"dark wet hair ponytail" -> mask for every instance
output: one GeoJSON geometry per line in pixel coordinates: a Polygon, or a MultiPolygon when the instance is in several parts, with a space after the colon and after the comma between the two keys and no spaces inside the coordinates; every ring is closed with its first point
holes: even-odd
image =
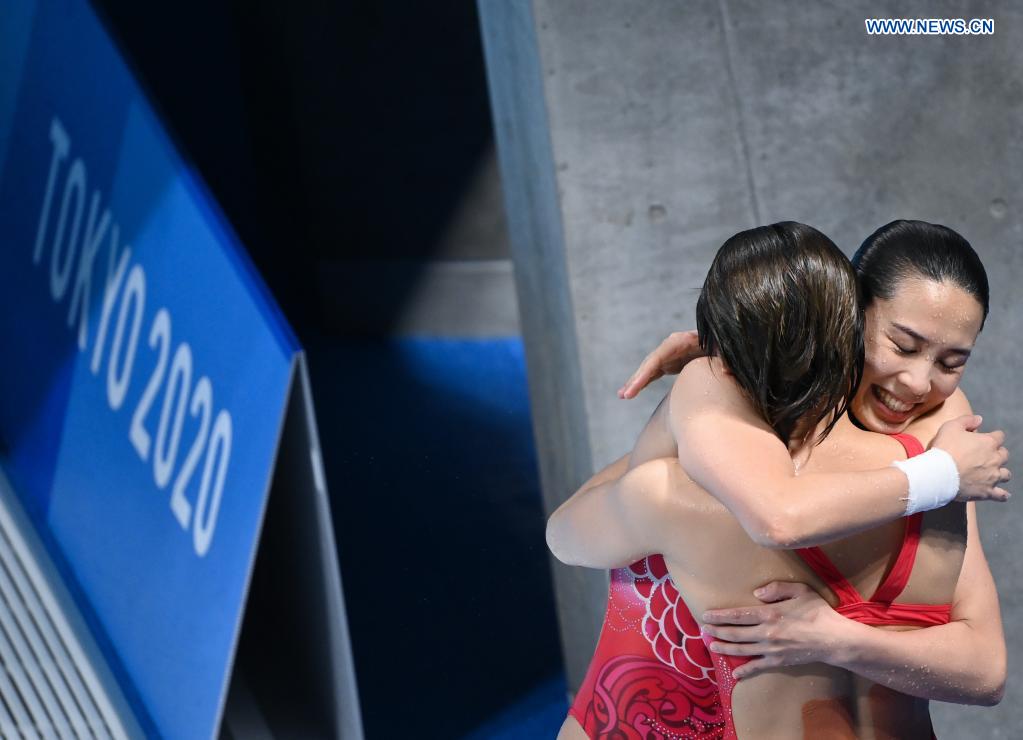
{"type": "Polygon", "coordinates": [[[852,260],[859,279],[864,306],[869,306],[876,297],[885,300],[892,299],[902,280],[914,277],[921,277],[935,281],[952,283],[976,298],[983,310],[982,328],[989,311],[989,285],[985,269],[979,257],[968,241],[955,231],[945,226],[916,220],[895,220],[879,228],[864,241],[852,260]]]}
{"type": "Polygon", "coordinates": [[[810,226],[794,222],[782,222],[741,232],[728,239],[716,254],[697,303],[696,316],[701,346],[709,354],[720,357],[759,413],[783,441],[810,434],[820,422],[833,415],[821,438],[829,432],[857,389],[863,366],[863,319],[858,298],[856,277],[850,262],[828,237],[810,226]]]}

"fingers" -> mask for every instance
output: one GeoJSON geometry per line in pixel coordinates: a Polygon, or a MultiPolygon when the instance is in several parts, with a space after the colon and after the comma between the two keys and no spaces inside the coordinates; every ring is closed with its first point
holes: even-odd
{"type": "Polygon", "coordinates": [[[674,331],[666,338],[661,343],[658,349],[659,353],[666,355],[670,353],[677,353],[679,350],[694,344],[699,345],[698,330],[674,331]]]}
{"type": "MultiPolygon", "coordinates": [[[[780,615],[777,609],[766,607],[746,607],[711,610],[706,611],[702,616],[702,621],[709,625],[739,625],[750,626],[770,621],[780,615]]],[[[799,582],[773,581],[754,591],[754,596],[765,603],[775,603],[800,597],[812,591],[807,584],[799,582]]]]}
{"type": "Polygon", "coordinates": [[[777,667],[781,663],[773,657],[758,657],[738,667],[733,670],[733,676],[736,680],[740,680],[749,678],[767,670],[777,667]]]}
{"type": "Polygon", "coordinates": [[[731,655],[758,655],[764,653],[764,645],[760,643],[759,631],[757,627],[729,627],[705,625],[703,629],[704,633],[716,639],[711,643],[710,648],[713,652],[731,655]]]}
{"type": "Polygon", "coordinates": [[[988,488],[987,491],[979,490],[973,493],[967,494],[961,492],[955,500],[961,502],[986,502],[990,501],[1003,503],[1008,501],[1011,497],[1011,493],[1003,488],[999,487],[988,488]]]}
{"type": "Polygon", "coordinates": [[[764,611],[754,608],[745,608],[743,609],[729,609],[709,610],[702,615],[702,621],[708,625],[756,625],[766,621],[766,615],[764,611]]]}
{"type": "Polygon", "coordinates": [[[634,397],[635,391],[630,394],[631,387],[635,380],[639,371],[637,369],[622,387],[618,389],[617,393],[618,399],[625,399],[634,397]]]}
{"type": "Polygon", "coordinates": [[[736,657],[741,657],[762,656],[762,651],[763,647],[758,643],[748,643],[718,642],[716,641],[711,644],[709,649],[714,653],[736,657]]]}
{"type": "Polygon", "coordinates": [[[642,364],[628,379],[622,387],[618,389],[617,394],[620,399],[630,398],[634,396],[636,392],[633,392],[631,396],[629,395],[630,387],[634,384],[639,373],[642,367],[642,364]]]}
{"type": "Polygon", "coordinates": [[[994,487],[988,495],[979,495],[973,498],[963,500],[983,501],[1006,502],[1011,497],[1011,493],[1000,487],[994,487]]]}
{"type": "Polygon", "coordinates": [[[974,431],[980,427],[984,418],[979,415],[963,415],[965,416],[958,417],[948,422],[956,425],[968,431],[974,431]]]}
{"type": "Polygon", "coordinates": [[[999,466],[996,472],[996,479],[991,483],[994,485],[1008,482],[1012,477],[1012,473],[1006,466],[1009,456],[1009,451],[1004,447],[1000,447],[996,453],[994,461],[995,465],[999,466]]]}
{"type": "MultiPolygon", "coordinates": [[[[665,374],[666,363],[683,358],[689,353],[693,346],[699,347],[698,333],[694,330],[679,332],[674,332],[664,339],[653,352],[649,353],[629,379],[617,392],[618,397],[622,399],[632,399],[645,387],[665,374]]],[[[679,372],[675,369],[668,372],[679,372]]]]}
{"type": "Polygon", "coordinates": [[[618,391],[619,398],[632,398],[639,390],[631,388],[637,381],[649,361],[650,355],[647,355],[636,370],[632,373],[628,379],[618,391]]]}
{"type": "Polygon", "coordinates": [[[997,430],[986,434],[995,442],[997,446],[1001,447],[1004,445],[1005,435],[1003,430],[997,430]]]}
{"type": "Polygon", "coordinates": [[[622,399],[632,399],[647,385],[664,374],[659,370],[657,362],[657,350],[647,356],[625,384],[618,392],[618,397],[622,399]]]}
{"type": "Polygon", "coordinates": [[[796,598],[804,594],[811,589],[805,584],[797,582],[774,581],[754,591],[754,596],[765,603],[771,603],[796,598]]]}

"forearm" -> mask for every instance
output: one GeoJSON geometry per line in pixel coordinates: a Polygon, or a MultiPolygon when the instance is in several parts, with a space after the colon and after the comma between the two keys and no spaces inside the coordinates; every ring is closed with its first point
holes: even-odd
{"type": "Polygon", "coordinates": [[[845,636],[836,642],[834,653],[827,662],[897,691],[919,698],[966,704],[993,705],[1000,701],[1004,687],[1006,660],[1004,644],[998,635],[977,629],[965,621],[915,630],[898,632],[871,627],[850,620],[845,636]]]}
{"type": "Polygon", "coordinates": [[[636,537],[634,522],[648,504],[648,500],[661,494],[665,483],[665,470],[668,460],[649,461],[618,477],[598,475],[560,506],[549,518],[546,533],[548,547],[557,559],[568,565],[596,568],[615,568],[629,564],[649,553],[642,551],[645,544],[644,538],[636,537]]]}
{"type": "Polygon", "coordinates": [[[619,564],[614,556],[609,562],[602,556],[613,539],[598,533],[592,528],[596,522],[610,515],[614,508],[614,501],[618,496],[617,488],[619,481],[606,480],[579,490],[573,497],[566,501],[549,517],[546,530],[546,541],[549,549],[556,559],[567,565],[596,568],[611,568],[619,564]],[[585,501],[579,501],[580,497],[585,497],[585,501]]]}
{"type": "Polygon", "coordinates": [[[734,392],[727,384],[707,382],[705,389],[699,386],[689,389],[679,381],[673,389],[670,411],[679,462],[688,476],[728,508],[755,543],[766,547],[790,549],[827,543],[891,522],[905,515],[909,486],[908,477],[899,468],[887,466],[864,472],[798,473],[789,451],[772,429],[748,410],[745,398],[732,399],[732,406],[689,409],[711,403],[716,393],[734,392]],[[674,394],[682,394],[677,403],[674,394]]]}
{"type": "Polygon", "coordinates": [[[733,513],[753,540],[766,547],[792,549],[818,545],[841,539],[890,522],[905,515],[908,484],[906,476],[896,468],[887,468],[874,471],[854,473],[810,474],[768,483],[759,496],[755,489],[741,499],[735,496],[719,498],[733,513]]]}

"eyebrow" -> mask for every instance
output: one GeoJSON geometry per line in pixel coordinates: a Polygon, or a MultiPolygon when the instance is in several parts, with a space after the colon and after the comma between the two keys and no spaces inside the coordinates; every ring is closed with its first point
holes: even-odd
{"type": "MultiPolygon", "coordinates": [[[[906,334],[915,340],[927,344],[935,344],[931,340],[908,327],[893,321],[892,326],[896,329],[906,334]]],[[[968,358],[971,354],[971,349],[967,348],[953,347],[948,349],[951,353],[960,354],[968,358]]]]}

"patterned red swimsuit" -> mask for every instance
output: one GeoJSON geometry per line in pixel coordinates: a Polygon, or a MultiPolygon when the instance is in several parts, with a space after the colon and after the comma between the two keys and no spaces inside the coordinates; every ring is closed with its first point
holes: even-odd
{"type": "Polygon", "coordinates": [[[725,729],[725,719],[714,676],[713,661],[700,636],[700,630],[674,584],[660,555],[653,555],[622,569],[612,571],[607,610],[600,639],[584,680],[569,713],[579,722],[589,737],[628,740],[681,740],[723,738],[725,729]]]}

